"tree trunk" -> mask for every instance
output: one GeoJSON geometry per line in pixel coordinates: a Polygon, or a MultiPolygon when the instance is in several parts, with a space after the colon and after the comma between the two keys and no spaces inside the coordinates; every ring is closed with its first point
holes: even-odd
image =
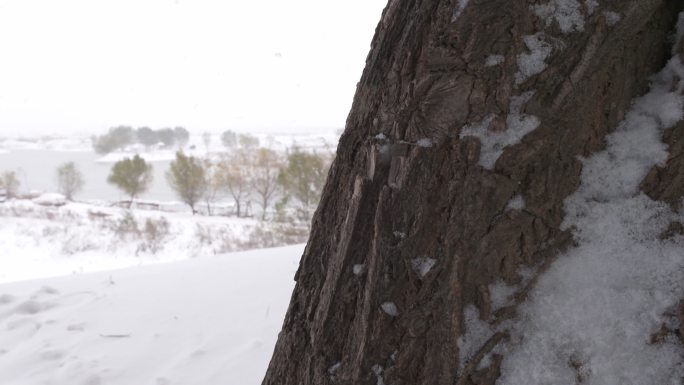
{"type": "Polygon", "coordinates": [[[267,216],[268,199],[263,197],[262,198],[262,213],[261,220],[264,221],[266,220],[267,216]]]}
{"type": "MultiPolygon", "coordinates": [[[[495,347],[510,337],[504,327],[473,346],[465,346],[466,323],[486,322],[491,328],[514,319],[527,294],[559,254],[574,246],[572,229],[562,228],[565,200],[579,188],[583,165],[579,160],[605,148],[605,138],[625,117],[633,98],[648,91],[649,76],[659,71],[670,57],[671,36],[683,5],[680,0],[561,1],[459,0],[391,0],[383,12],[329,176],[296,277],[296,287],[263,385],[386,384],[419,385],[494,384],[500,376],[504,354],[495,347]],[[492,284],[517,288],[508,304],[492,297],[492,284]],[[563,3],[574,11],[554,19],[551,5],[563,3]]],[[[681,199],[684,183],[672,176],[682,187],[662,182],[658,175],[677,174],[678,164],[652,171],[650,189],[654,199],[681,199]]],[[[567,367],[577,372],[577,383],[582,382],[581,363],[570,360],[567,367]]],[[[677,132],[670,134],[671,143],[682,143],[677,132]]]]}

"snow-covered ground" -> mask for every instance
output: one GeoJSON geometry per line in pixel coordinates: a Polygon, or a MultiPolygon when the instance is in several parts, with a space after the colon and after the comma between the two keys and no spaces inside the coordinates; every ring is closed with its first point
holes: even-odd
{"type": "Polygon", "coordinates": [[[43,150],[66,151],[92,151],[91,137],[83,135],[76,135],[61,137],[54,136],[34,137],[32,138],[20,137],[0,138],[0,152],[5,152],[13,150],[43,150]]]}
{"type": "Polygon", "coordinates": [[[234,384],[242,385],[259,384],[264,374],[286,311],[303,245],[299,245],[226,254],[228,250],[250,247],[251,233],[265,224],[251,219],[195,216],[185,213],[171,213],[63,202],[62,197],[53,194],[32,200],[12,200],[0,204],[0,368],[0,385],[116,385],[145,384],[157,385],[234,384]]]}
{"type": "Polygon", "coordinates": [[[235,251],[278,245],[273,238],[261,239],[270,224],[247,218],[195,216],[188,213],[175,213],[141,210],[132,210],[78,203],[70,203],[57,207],[46,207],[29,200],[14,200],[0,204],[0,282],[11,280],[70,274],[174,261],[235,251]]]}
{"type": "Polygon", "coordinates": [[[283,320],[293,286],[293,278],[303,245],[214,256],[166,264],[55,278],[0,284],[0,384],[7,385],[242,385],[258,385],[262,379],[283,320]]]}

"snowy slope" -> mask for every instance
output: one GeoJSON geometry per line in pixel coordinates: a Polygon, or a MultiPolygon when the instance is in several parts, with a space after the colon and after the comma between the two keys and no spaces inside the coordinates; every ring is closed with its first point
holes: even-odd
{"type": "Polygon", "coordinates": [[[260,383],[280,329],[294,283],[293,278],[303,245],[230,254],[165,264],[0,285],[0,385],[213,385],[247,385],[260,383]]]}
{"type": "Polygon", "coordinates": [[[250,243],[250,234],[257,228],[266,226],[256,220],[247,218],[195,216],[187,213],[173,213],[148,210],[131,210],[77,203],[69,203],[60,207],[45,207],[24,199],[0,203],[0,283],[24,279],[31,279],[82,272],[90,272],[180,260],[241,250],[260,248],[267,243],[256,240],[250,243]],[[145,227],[148,220],[160,227],[163,222],[168,226],[165,231],[159,230],[152,243],[147,237],[145,227]],[[127,212],[135,222],[139,232],[121,230],[127,212]]]}

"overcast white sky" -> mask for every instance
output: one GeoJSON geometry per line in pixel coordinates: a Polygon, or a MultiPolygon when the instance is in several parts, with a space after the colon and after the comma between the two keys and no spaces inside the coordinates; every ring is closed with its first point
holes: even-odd
{"type": "Polygon", "coordinates": [[[183,125],[192,132],[221,131],[228,128],[241,131],[286,132],[343,127],[374,31],[387,0],[89,0],[0,0],[0,135],[63,133],[101,133],[114,124],[154,127],[183,125]]]}

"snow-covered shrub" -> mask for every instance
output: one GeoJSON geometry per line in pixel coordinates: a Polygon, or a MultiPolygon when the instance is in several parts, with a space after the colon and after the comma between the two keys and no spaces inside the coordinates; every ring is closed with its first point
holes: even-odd
{"type": "Polygon", "coordinates": [[[98,245],[93,240],[81,233],[69,231],[66,228],[61,238],[62,245],[61,250],[62,254],[67,255],[72,255],[92,250],[98,250],[98,245]]]}
{"type": "Polygon", "coordinates": [[[246,249],[272,247],[302,243],[307,241],[309,233],[309,227],[306,225],[298,225],[295,223],[285,223],[263,222],[259,226],[255,226],[249,234],[247,241],[241,242],[242,248],[246,249]]]}
{"type": "Polygon", "coordinates": [[[42,195],[32,200],[35,203],[42,206],[55,207],[63,206],[68,202],[65,196],[61,194],[51,193],[42,194],[42,195]]]}
{"type": "Polygon", "coordinates": [[[134,216],[130,211],[126,211],[122,217],[117,221],[113,225],[113,229],[116,235],[121,239],[138,238],[140,233],[137,221],[134,216]]]}
{"type": "Polygon", "coordinates": [[[148,251],[155,254],[162,248],[163,242],[170,232],[170,226],[168,220],[164,217],[155,220],[150,218],[146,219],[144,227],[142,231],[142,235],[144,242],[140,245],[139,250],[148,251]]]}
{"type": "Polygon", "coordinates": [[[195,237],[197,241],[197,254],[204,252],[208,252],[214,254],[220,254],[240,250],[239,241],[230,229],[225,227],[214,227],[197,223],[195,229],[195,237]]]}

